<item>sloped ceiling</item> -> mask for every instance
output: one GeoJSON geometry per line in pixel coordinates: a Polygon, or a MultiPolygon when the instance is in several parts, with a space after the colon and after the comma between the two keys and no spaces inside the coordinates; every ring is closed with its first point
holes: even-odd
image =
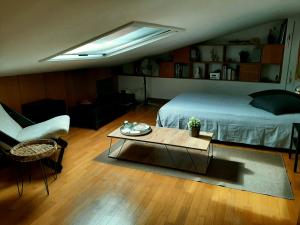
{"type": "Polygon", "coordinates": [[[73,0],[12,0],[6,1],[0,0],[0,76],[53,71],[102,66],[109,66],[127,62],[145,56],[164,52],[190,44],[202,41],[243,28],[300,13],[300,0],[184,0],[73,0]],[[122,54],[107,58],[87,61],[53,62],[39,62],[39,60],[71,47],[127,23],[133,21],[141,21],[184,28],[187,30],[174,36],[122,54]]]}

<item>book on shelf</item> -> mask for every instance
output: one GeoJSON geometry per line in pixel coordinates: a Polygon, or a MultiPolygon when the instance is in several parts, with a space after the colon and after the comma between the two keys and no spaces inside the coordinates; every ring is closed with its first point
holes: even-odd
{"type": "Polygon", "coordinates": [[[227,80],[231,80],[231,73],[232,69],[231,68],[227,68],[226,75],[227,80]]]}
{"type": "Polygon", "coordinates": [[[237,79],[236,74],[236,70],[229,67],[226,69],[226,79],[224,80],[236,80],[237,79]]]}
{"type": "Polygon", "coordinates": [[[179,78],[181,73],[180,69],[181,71],[180,64],[175,64],[175,76],[173,77],[178,78],[179,78]]]}
{"type": "Polygon", "coordinates": [[[185,64],[181,64],[177,63],[175,65],[175,73],[174,77],[177,78],[189,78],[189,66],[185,64]]]}
{"type": "Polygon", "coordinates": [[[236,70],[232,69],[231,74],[231,80],[236,80],[236,70]]]}
{"type": "Polygon", "coordinates": [[[189,78],[189,66],[187,65],[182,65],[182,77],[185,78],[189,78]]]}
{"type": "Polygon", "coordinates": [[[222,70],[222,78],[220,79],[225,80],[227,79],[227,65],[223,65],[222,70]]]}

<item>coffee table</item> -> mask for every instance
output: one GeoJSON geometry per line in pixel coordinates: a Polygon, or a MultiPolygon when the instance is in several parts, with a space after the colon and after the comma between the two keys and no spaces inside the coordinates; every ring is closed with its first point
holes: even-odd
{"type": "Polygon", "coordinates": [[[152,132],[146,135],[142,136],[128,136],[121,134],[119,127],[108,135],[111,139],[108,154],[109,157],[118,159],[121,152],[126,141],[130,140],[133,141],[148,143],[163,145],[175,166],[177,165],[172,156],[172,151],[168,147],[170,146],[175,147],[179,147],[186,150],[186,154],[187,153],[195,170],[199,173],[203,173],[202,171],[199,171],[190,151],[195,150],[203,152],[206,158],[206,163],[204,173],[206,172],[212,157],[213,157],[213,145],[211,142],[213,133],[209,132],[205,132],[201,131],[199,137],[196,138],[189,136],[189,131],[173,128],[167,128],[151,126],[152,132]],[[118,153],[116,156],[111,156],[111,147],[113,138],[121,139],[124,140],[123,144],[117,149],[118,153]]]}

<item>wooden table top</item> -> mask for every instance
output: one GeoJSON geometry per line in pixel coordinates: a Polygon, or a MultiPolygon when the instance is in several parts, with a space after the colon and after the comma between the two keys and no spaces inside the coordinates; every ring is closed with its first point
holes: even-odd
{"type": "Polygon", "coordinates": [[[146,135],[140,136],[127,136],[120,133],[120,127],[115,130],[108,135],[108,137],[139,141],[151,143],[155,143],[178,147],[182,147],[192,149],[207,150],[212,139],[213,133],[209,132],[205,132],[201,131],[199,137],[193,137],[189,136],[189,130],[183,130],[175,128],[171,128],[159,127],[151,126],[152,132],[146,135]]]}

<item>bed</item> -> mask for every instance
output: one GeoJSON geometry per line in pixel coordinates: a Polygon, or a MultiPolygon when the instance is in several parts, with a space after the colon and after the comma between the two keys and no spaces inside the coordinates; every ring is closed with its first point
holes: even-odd
{"type": "Polygon", "coordinates": [[[157,115],[156,124],[160,127],[169,127],[183,129],[187,129],[187,123],[189,118],[193,116],[201,119],[201,130],[209,131],[214,133],[214,140],[264,146],[276,148],[289,148],[292,128],[292,123],[296,122],[300,123],[300,114],[286,114],[277,116],[273,114],[249,105],[249,102],[253,99],[249,96],[244,96],[213,94],[195,92],[193,93],[184,93],[176,97],[161,107],[157,115]]]}

